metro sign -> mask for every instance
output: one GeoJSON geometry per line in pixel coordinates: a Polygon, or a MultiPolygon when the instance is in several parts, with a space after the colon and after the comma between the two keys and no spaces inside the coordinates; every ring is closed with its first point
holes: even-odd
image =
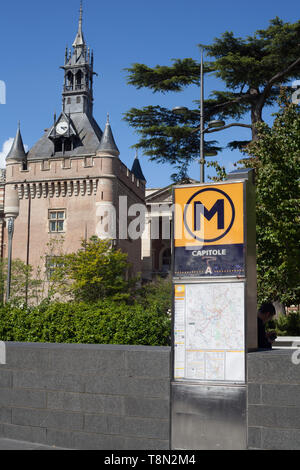
{"type": "Polygon", "coordinates": [[[213,275],[219,276],[228,275],[244,275],[244,185],[242,181],[232,183],[222,183],[203,186],[183,186],[174,188],[174,251],[175,255],[174,262],[175,274],[192,276],[213,275]]]}

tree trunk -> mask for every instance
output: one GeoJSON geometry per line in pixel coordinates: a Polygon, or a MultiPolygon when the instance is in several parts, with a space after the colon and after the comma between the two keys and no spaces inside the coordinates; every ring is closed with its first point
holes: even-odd
{"type": "Polygon", "coordinates": [[[262,116],[262,107],[260,103],[259,102],[255,102],[251,107],[251,114],[252,134],[252,140],[254,141],[258,139],[258,135],[256,127],[256,124],[263,121],[262,116]]]}
{"type": "Polygon", "coordinates": [[[276,301],[274,302],[273,303],[274,307],[276,311],[276,318],[278,318],[280,314],[281,315],[286,315],[285,306],[280,302],[276,301]]]}

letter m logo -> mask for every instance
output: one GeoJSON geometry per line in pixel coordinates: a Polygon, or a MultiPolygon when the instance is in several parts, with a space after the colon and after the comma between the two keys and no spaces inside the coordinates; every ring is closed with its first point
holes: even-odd
{"type": "Polygon", "coordinates": [[[194,231],[201,231],[201,213],[209,222],[217,212],[217,227],[219,230],[224,229],[224,199],[218,199],[211,209],[209,210],[199,201],[194,202],[194,231]]]}

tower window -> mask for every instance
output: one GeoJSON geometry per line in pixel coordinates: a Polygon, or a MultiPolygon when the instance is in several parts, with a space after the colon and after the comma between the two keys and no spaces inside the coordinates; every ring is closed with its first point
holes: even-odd
{"type": "Polygon", "coordinates": [[[49,211],[49,231],[52,233],[56,233],[63,232],[65,227],[66,214],[64,209],[59,211],[49,211]]]}
{"type": "Polygon", "coordinates": [[[72,73],[70,71],[67,75],[66,85],[66,89],[69,90],[73,90],[73,80],[74,78],[72,73]]]}
{"type": "Polygon", "coordinates": [[[62,152],[62,140],[56,140],[55,143],[55,152],[62,152]]]}
{"type": "Polygon", "coordinates": [[[72,143],[70,139],[66,139],[64,143],[64,151],[67,152],[72,150],[72,143]]]}
{"type": "Polygon", "coordinates": [[[82,87],[82,78],[83,74],[82,74],[81,70],[79,70],[76,75],[76,89],[81,89],[82,87]]]}
{"type": "Polygon", "coordinates": [[[61,257],[57,256],[47,256],[46,259],[46,268],[47,276],[48,280],[51,280],[57,268],[63,267],[64,265],[63,260],[61,257]]]}
{"type": "Polygon", "coordinates": [[[71,104],[71,98],[68,98],[67,100],[67,104],[71,104]]]}
{"type": "Polygon", "coordinates": [[[79,103],[81,102],[81,98],[79,97],[78,96],[76,100],[78,104],[79,103]]]}

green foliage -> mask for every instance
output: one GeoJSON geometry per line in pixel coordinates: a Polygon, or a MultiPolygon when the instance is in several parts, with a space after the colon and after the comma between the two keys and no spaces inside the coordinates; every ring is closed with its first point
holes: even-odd
{"type": "MultiPolygon", "coordinates": [[[[176,171],[174,178],[177,181],[186,177],[188,168],[191,162],[199,157],[199,151],[200,141],[198,129],[199,123],[199,117],[198,112],[192,112],[188,111],[183,114],[176,114],[165,108],[158,106],[148,106],[141,109],[133,108],[125,114],[125,118],[130,124],[140,134],[141,138],[135,148],[142,148],[145,155],[149,156],[151,161],[155,161],[158,163],[164,163],[169,162],[175,167],[176,171]]],[[[205,151],[214,150],[220,150],[215,141],[205,141],[205,151]]]]}
{"type": "Polygon", "coordinates": [[[112,300],[115,295],[91,303],[85,302],[55,302],[47,298],[36,307],[22,306],[11,303],[0,307],[0,340],[5,341],[63,343],[104,344],[127,344],[161,346],[170,345],[171,325],[170,313],[172,294],[172,285],[170,279],[160,279],[148,284],[139,289],[131,300],[131,304],[123,300],[112,300]]]}
{"type": "Polygon", "coordinates": [[[124,69],[130,73],[128,80],[129,84],[133,85],[139,89],[146,87],[150,89],[154,92],[182,91],[185,86],[192,84],[199,84],[199,66],[194,60],[190,58],[184,59],[174,59],[172,67],[158,65],[152,69],[143,64],[134,63],[131,68],[124,69]]]}
{"type": "MultiPolygon", "coordinates": [[[[11,294],[10,301],[16,305],[26,304],[29,299],[34,303],[38,303],[42,286],[42,281],[34,276],[33,270],[32,266],[26,264],[19,259],[17,259],[12,261],[11,272],[11,294]]],[[[7,274],[7,259],[0,261],[0,296],[1,298],[0,303],[3,303],[6,290],[7,274]]]]}
{"type": "MultiPolygon", "coordinates": [[[[293,23],[285,23],[276,17],[265,30],[258,30],[252,35],[245,38],[235,37],[233,32],[225,32],[210,45],[203,46],[211,60],[204,63],[204,73],[212,73],[224,82],[226,91],[215,90],[205,102],[204,109],[205,122],[215,119],[235,120],[234,125],[246,125],[235,122],[248,115],[250,120],[248,126],[252,131],[252,140],[257,138],[256,124],[262,121],[263,107],[273,105],[278,97],[280,85],[286,84],[291,80],[298,78],[300,73],[299,43],[300,31],[300,21],[293,23]]],[[[159,163],[169,162],[174,166],[179,174],[176,179],[186,176],[189,164],[199,157],[199,142],[195,132],[199,127],[199,112],[189,112],[182,116],[176,116],[168,109],[157,106],[148,106],[141,109],[133,108],[126,113],[124,118],[142,137],[135,147],[144,149],[144,154],[159,163]]],[[[172,65],[168,66],[157,65],[151,68],[143,64],[133,64],[132,68],[127,68],[128,76],[128,83],[138,89],[147,88],[156,93],[179,92],[191,85],[199,85],[199,75],[200,63],[190,58],[174,59],[172,65]]],[[[245,142],[234,141],[227,145],[232,148],[244,148],[245,142]]],[[[216,142],[209,142],[206,146],[217,149],[216,142]]]]}
{"type": "Polygon", "coordinates": [[[300,336],[300,312],[294,312],[287,315],[281,315],[276,319],[269,322],[268,328],[276,331],[277,336],[300,336]]]}
{"type": "Polygon", "coordinates": [[[160,313],[164,315],[171,311],[172,305],[172,293],[173,289],[172,284],[172,280],[169,278],[164,279],[159,277],[154,281],[150,283],[145,284],[137,293],[135,299],[136,302],[145,308],[149,307],[160,313]]]}
{"type": "Polygon", "coordinates": [[[146,308],[141,305],[135,304],[130,306],[123,302],[116,302],[105,300],[93,304],[81,303],[54,303],[41,305],[40,307],[22,308],[8,305],[0,307],[0,340],[5,341],[61,343],[102,344],[128,344],[157,346],[168,345],[170,341],[170,319],[168,315],[161,313],[153,307],[146,308]]]}
{"type": "Polygon", "coordinates": [[[88,242],[83,241],[81,249],[74,253],[64,255],[59,258],[59,262],[51,277],[56,286],[60,286],[59,293],[76,301],[93,302],[106,298],[112,298],[122,300],[130,299],[132,289],[136,283],[136,279],[126,281],[127,272],[130,266],[127,261],[127,255],[116,249],[111,246],[111,241],[107,240],[101,240],[96,237],[92,237],[88,242]]]}
{"type": "Polygon", "coordinates": [[[259,139],[251,144],[247,150],[251,158],[243,160],[244,165],[256,168],[257,239],[257,264],[259,301],[262,302],[271,299],[288,305],[300,303],[300,290],[299,286],[300,272],[299,262],[300,256],[299,246],[300,232],[300,185],[300,115],[297,106],[292,104],[288,96],[283,91],[280,101],[280,111],[276,113],[274,122],[271,128],[264,123],[258,125],[259,139]]]}

